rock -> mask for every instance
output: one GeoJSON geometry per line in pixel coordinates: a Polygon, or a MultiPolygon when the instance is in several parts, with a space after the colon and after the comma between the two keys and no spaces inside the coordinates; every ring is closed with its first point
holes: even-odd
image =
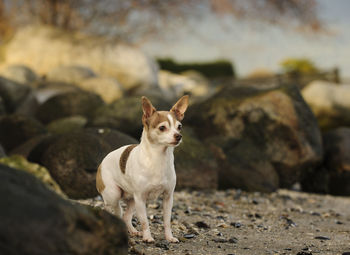
{"type": "Polygon", "coordinates": [[[114,150],[121,147],[125,145],[133,144],[137,144],[140,142],[139,141],[130,136],[119,131],[107,128],[88,128],[84,131],[88,134],[90,134],[98,137],[111,146],[112,150],[114,150]]]}
{"type": "Polygon", "coordinates": [[[0,142],[4,147],[8,151],[9,151],[20,145],[31,138],[41,134],[48,133],[45,127],[35,119],[29,117],[18,115],[6,115],[1,117],[0,118],[0,142]]]}
{"type": "MultiPolygon", "coordinates": [[[[95,111],[92,116],[91,121],[88,125],[94,127],[106,127],[119,130],[135,138],[140,139],[143,127],[142,126],[142,116],[141,97],[132,96],[134,97],[128,97],[122,98],[108,105],[102,106],[95,111]]],[[[168,110],[172,107],[161,98],[149,98],[154,106],[155,107],[160,110],[168,110]]]]}
{"type": "Polygon", "coordinates": [[[2,164],[15,169],[22,170],[31,174],[35,176],[40,180],[50,189],[54,191],[61,196],[66,197],[57,183],[55,182],[46,168],[37,164],[33,163],[31,163],[28,161],[23,157],[19,155],[13,155],[9,157],[0,158],[0,164],[2,164]]]}
{"type": "Polygon", "coordinates": [[[37,89],[33,92],[38,102],[41,104],[45,102],[49,99],[55,96],[71,92],[78,92],[82,90],[78,88],[78,87],[71,84],[52,82],[48,82],[44,81],[46,82],[41,82],[37,89]]]}
{"type": "Polygon", "coordinates": [[[198,97],[208,97],[213,94],[213,90],[210,86],[209,82],[204,76],[199,73],[195,71],[187,71],[182,74],[178,74],[172,73],[168,71],[160,70],[158,74],[159,85],[163,91],[166,97],[170,101],[174,101],[178,98],[185,94],[190,94],[192,100],[198,97]]]}
{"type": "Polygon", "coordinates": [[[0,143],[0,159],[7,156],[6,155],[6,154],[4,149],[0,143]]]}
{"type": "Polygon", "coordinates": [[[185,188],[196,189],[216,189],[218,181],[218,166],[214,156],[210,149],[204,144],[199,140],[196,137],[195,133],[189,128],[185,126],[182,133],[183,137],[183,141],[174,151],[176,175],[177,175],[177,183],[176,188],[177,190],[185,188]]]}
{"type": "Polygon", "coordinates": [[[185,121],[194,127],[197,135],[211,145],[219,162],[219,188],[239,188],[251,191],[260,191],[269,192],[275,190],[279,187],[290,187],[301,178],[301,174],[307,169],[315,166],[320,163],[322,156],[321,136],[315,118],[300,94],[296,86],[285,85],[280,87],[260,89],[256,87],[242,86],[228,86],[206,101],[194,105],[189,108],[185,121]]]}
{"type": "Polygon", "coordinates": [[[88,92],[83,91],[79,92],[71,92],[63,94],[58,95],[51,98],[39,106],[36,116],[40,121],[46,124],[50,122],[61,118],[68,117],[76,115],[81,115],[85,117],[89,117],[94,110],[99,107],[103,105],[103,100],[98,96],[88,92]]]}
{"type": "Polygon", "coordinates": [[[6,111],[4,101],[0,95],[0,116],[7,114],[6,113],[6,111]]]}
{"type": "Polygon", "coordinates": [[[37,110],[39,106],[39,103],[36,98],[35,93],[36,92],[32,91],[22,100],[24,101],[20,102],[16,109],[15,114],[23,115],[31,117],[34,117],[37,110]]]}
{"type": "Polygon", "coordinates": [[[91,68],[94,72],[104,76],[115,77],[126,90],[142,87],[159,89],[157,85],[157,77],[158,67],[155,61],[147,56],[138,49],[133,47],[113,42],[106,42],[105,38],[86,36],[80,33],[64,32],[60,30],[49,27],[37,26],[28,26],[18,30],[12,39],[6,46],[4,52],[5,64],[11,64],[22,63],[30,67],[40,74],[44,75],[54,68],[61,65],[78,66],[85,66],[91,68]],[[23,47],[23,42],[26,42],[26,47],[23,47]]]}
{"type": "Polygon", "coordinates": [[[74,116],[58,119],[51,122],[47,125],[47,128],[49,132],[56,134],[62,134],[71,132],[81,130],[84,128],[87,123],[87,119],[85,117],[78,115],[74,115],[74,116]]]}
{"type": "Polygon", "coordinates": [[[52,140],[50,144],[44,146],[45,151],[42,153],[41,160],[42,165],[46,167],[65,193],[71,198],[79,199],[97,196],[98,194],[95,186],[97,169],[103,158],[111,151],[111,147],[101,139],[96,136],[82,132],[75,132],[77,133],[66,134],[52,140]]]}
{"type": "Polygon", "coordinates": [[[324,162],[325,166],[328,171],[329,189],[329,193],[336,195],[350,195],[350,128],[343,127],[330,131],[325,134],[323,138],[324,148],[324,162]]]}
{"type": "Polygon", "coordinates": [[[39,164],[41,155],[40,153],[40,157],[37,157],[29,159],[30,155],[34,149],[35,151],[37,146],[38,147],[47,140],[51,140],[55,136],[51,134],[43,134],[41,135],[37,135],[23,143],[9,152],[9,155],[20,155],[32,162],[38,162],[39,164]]]}
{"type": "Polygon", "coordinates": [[[82,255],[83,254],[127,254],[128,239],[125,225],[121,220],[101,210],[94,210],[89,207],[81,205],[73,204],[69,201],[63,199],[49,189],[33,176],[23,171],[16,170],[0,164],[0,193],[5,194],[2,199],[2,204],[0,212],[0,235],[1,239],[0,244],[0,254],[51,254],[55,255],[62,254],[82,255]]]}
{"type": "Polygon", "coordinates": [[[0,96],[2,99],[5,106],[6,112],[11,113],[15,112],[15,111],[18,107],[27,97],[31,91],[31,88],[27,86],[18,83],[7,79],[2,77],[0,77],[0,96]]]}
{"type": "Polygon", "coordinates": [[[62,65],[54,68],[47,73],[46,78],[50,81],[57,82],[61,82],[71,84],[78,84],[83,81],[85,80],[96,76],[94,72],[92,70],[85,66],[66,65],[62,65]]]}
{"type": "Polygon", "coordinates": [[[331,238],[326,236],[316,236],[315,239],[322,240],[331,240],[331,238]]]}
{"type": "Polygon", "coordinates": [[[115,78],[99,77],[94,77],[83,81],[78,84],[79,87],[84,90],[92,92],[100,96],[106,103],[110,103],[123,97],[124,91],[123,87],[121,86],[115,78]]]}
{"type": "Polygon", "coordinates": [[[317,118],[319,124],[322,130],[329,130],[333,128],[350,125],[350,85],[345,84],[341,84],[341,85],[324,81],[314,81],[303,88],[302,93],[305,100],[309,105],[317,118]]]}
{"type": "Polygon", "coordinates": [[[0,72],[0,76],[2,76],[8,79],[16,82],[19,83],[27,85],[31,85],[32,84],[38,80],[38,77],[35,72],[28,67],[23,65],[10,65],[3,67],[0,72]]]}

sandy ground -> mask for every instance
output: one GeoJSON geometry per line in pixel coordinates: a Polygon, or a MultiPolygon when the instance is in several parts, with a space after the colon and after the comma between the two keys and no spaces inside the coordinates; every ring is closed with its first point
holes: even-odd
{"type": "MultiPolygon", "coordinates": [[[[285,254],[304,255],[315,254],[350,255],[350,198],[317,195],[284,190],[269,194],[253,193],[247,193],[236,190],[227,191],[212,191],[176,192],[174,199],[173,218],[172,225],[174,236],[181,240],[179,244],[170,244],[164,240],[161,199],[148,203],[148,214],[155,243],[149,244],[143,243],[141,238],[137,237],[130,238],[129,254],[226,254],[285,254]]],[[[94,206],[102,207],[102,203],[99,199],[82,201],[94,206]]]]}

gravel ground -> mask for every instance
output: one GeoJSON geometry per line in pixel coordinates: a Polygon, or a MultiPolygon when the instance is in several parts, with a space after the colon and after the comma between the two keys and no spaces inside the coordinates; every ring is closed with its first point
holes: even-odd
{"type": "MultiPolygon", "coordinates": [[[[242,192],[238,190],[230,190],[226,191],[210,191],[176,192],[174,197],[173,218],[172,225],[174,236],[181,240],[179,244],[170,244],[164,240],[162,217],[161,199],[148,203],[148,214],[155,243],[151,244],[143,243],[140,237],[130,237],[129,254],[225,254],[292,254],[304,255],[315,254],[350,255],[350,198],[327,196],[283,190],[270,194],[252,193],[242,192]]],[[[103,207],[101,198],[91,200],[79,201],[94,206],[103,207]]]]}

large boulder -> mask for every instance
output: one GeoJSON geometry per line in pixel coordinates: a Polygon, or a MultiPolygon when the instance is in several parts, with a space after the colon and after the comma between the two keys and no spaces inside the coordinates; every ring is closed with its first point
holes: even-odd
{"type": "Polygon", "coordinates": [[[69,33],[49,27],[28,27],[19,30],[5,47],[4,57],[7,64],[15,64],[22,63],[32,68],[39,74],[44,75],[57,66],[68,65],[87,66],[100,75],[114,77],[123,85],[125,89],[134,89],[138,87],[157,88],[157,75],[158,67],[155,61],[144,54],[139,49],[129,46],[112,42],[106,42],[104,38],[90,37],[77,33],[69,33]]]}
{"type": "Polygon", "coordinates": [[[56,139],[52,140],[52,143],[47,145],[45,151],[43,152],[40,160],[42,165],[46,167],[65,193],[70,197],[76,199],[93,197],[99,194],[98,193],[95,187],[97,169],[102,160],[112,149],[106,142],[96,136],[82,132],[74,133],[63,135],[56,139]]]}
{"type": "Polygon", "coordinates": [[[67,93],[74,92],[78,92],[82,90],[77,87],[77,86],[70,84],[58,82],[56,82],[43,81],[38,83],[38,87],[34,90],[34,94],[39,104],[41,104],[45,102],[49,99],[55,96],[67,93]]]}
{"type": "MultiPolygon", "coordinates": [[[[89,125],[95,127],[106,127],[119,130],[134,137],[134,138],[139,139],[141,135],[142,131],[142,116],[141,97],[132,96],[134,97],[128,97],[122,98],[108,105],[103,106],[95,110],[91,119],[89,125]]],[[[155,107],[159,110],[170,110],[170,105],[163,98],[159,97],[149,97],[155,107]]]]}
{"type": "Polygon", "coordinates": [[[87,117],[89,117],[94,110],[104,104],[103,100],[97,95],[88,92],[82,91],[77,92],[70,92],[62,94],[52,97],[39,106],[36,116],[40,121],[44,123],[48,123],[54,120],[66,117],[77,115],[81,115],[87,117]]]}
{"type": "Polygon", "coordinates": [[[94,93],[100,96],[106,103],[110,103],[121,98],[122,97],[124,93],[124,89],[123,88],[118,82],[115,78],[101,77],[94,77],[81,82],[78,85],[81,89],[89,91],[94,93]]]}
{"type": "Polygon", "coordinates": [[[9,151],[20,145],[30,139],[38,135],[47,133],[46,129],[41,123],[36,120],[32,118],[20,115],[6,115],[1,117],[0,118],[0,142],[4,147],[8,151],[9,151]]]}
{"type": "Polygon", "coordinates": [[[3,67],[0,71],[0,75],[10,80],[23,84],[30,85],[34,83],[38,80],[38,77],[35,72],[28,67],[23,65],[8,65],[3,67]]]}
{"type": "Polygon", "coordinates": [[[91,78],[96,76],[94,72],[90,69],[88,67],[82,66],[73,66],[67,65],[69,66],[59,66],[54,68],[47,73],[46,77],[49,81],[56,82],[61,82],[71,84],[78,84],[84,80],[87,79],[91,78]]]}
{"type": "Polygon", "coordinates": [[[328,171],[329,179],[329,193],[336,195],[350,195],[350,128],[343,127],[330,131],[325,134],[323,138],[324,144],[324,162],[325,166],[328,171]]]}
{"type": "Polygon", "coordinates": [[[51,122],[50,122],[47,126],[48,131],[54,134],[61,134],[68,133],[76,131],[81,130],[84,128],[87,123],[87,118],[84,117],[79,115],[74,115],[72,116],[58,119],[51,122]]]}
{"type": "Polygon", "coordinates": [[[29,174],[0,164],[0,193],[4,194],[1,202],[0,219],[0,254],[50,254],[54,255],[65,254],[77,255],[114,254],[127,254],[128,240],[125,224],[121,220],[101,210],[96,210],[86,206],[79,205],[63,199],[53,192],[46,188],[44,184],[29,174]]]}
{"type": "Polygon", "coordinates": [[[314,81],[303,88],[302,93],[305,100],[311,108],[316,117],[321,128],[326,131],[337,127],[346,126],[350,126],[350,85],[341,84],[341,85],[324,81],[314,81]]]}
{"type": "Polygon", "coordinates": [[[205,145],[199,140],[196,137],[195,133],[191,129],[186,127],[182,132],[183,138],[183,142],[176,148],[174,152],[175,162],[175,167],[177,179],[176,189],[215,189],[218,187],[218,166],[214,156],[211,151],[207,149],[205,145]]]}
{"type": "Polygon", "coordinates": [[[37,164],[27,161],[23,156],[17,155],[13,155],[8,157],[0,158],[0,164],[6,165],[9,167],[24,171],[29,173],[35,176],[40,180],[50,189],[51,189],[61,196],[65,197],[65,195],[62,191],[58,184],[54,181],[49,172],[46,168],[37,164]]]}
{"type": "Polygon", "coordinates": [[[250,86],[227,86],[208,100],[190,107],[185,119],[187,123],[194,127],[197,135],[211,145],[214,152],[220,162],[219,181],[219,188],[240,188],[252,191],[272,191],[280,187],[290,187],[296,182],[300,180],[301,173],[306,169],[320,163],[322,156],[321,135],[315,118],[300,94],[296,86],[287,85],[271,88],[261,88],[250,86]]]}

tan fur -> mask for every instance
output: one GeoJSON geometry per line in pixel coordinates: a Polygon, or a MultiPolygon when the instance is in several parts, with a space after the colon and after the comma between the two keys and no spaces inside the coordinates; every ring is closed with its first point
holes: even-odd
{"type": "Polygon", "coordinates": [[[104,182],[103,182],[101,174],[101,166],[99,166],[98,169],[96,176],[96,187],[99,193],[102,193],[105,188],[104,182]]]}
{"type": "Polygon", "coordinates": [[[128,158],[131,152],[137,145],[138,144],[134,144],[130,145],[125,149],[121,155],[119,162],[119,165],[121,170],[124,175],[125,173],[125,171],[128,158]]]}

